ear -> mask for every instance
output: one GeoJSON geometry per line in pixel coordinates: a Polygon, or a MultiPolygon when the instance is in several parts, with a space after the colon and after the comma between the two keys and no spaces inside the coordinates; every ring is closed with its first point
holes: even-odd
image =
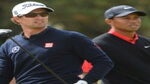
{"type": "Polygon", "coordinates": [[[12,17],[11,20],[12,22],[19,25],[19,17],[12,17]]]}
{"type": "Polygon", "coordinates": [[[106,23],[109,25],[111,25],[112,21],[112,19],[107,19],[106,17],[105,22],[106,23]]]}

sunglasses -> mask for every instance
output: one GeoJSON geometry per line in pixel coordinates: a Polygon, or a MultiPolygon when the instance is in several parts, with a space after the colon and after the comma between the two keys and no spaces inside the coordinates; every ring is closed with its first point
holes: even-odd
{"type": "Polygon", "coordinates": [[[31,13],[33,12],[29,13],[23,16],[26,16],[24,17],[32,18],[38,16],[38,15],[42,17],[45,17],[49,15],[49,12],[45,12],[37,13],[31,13]]]}

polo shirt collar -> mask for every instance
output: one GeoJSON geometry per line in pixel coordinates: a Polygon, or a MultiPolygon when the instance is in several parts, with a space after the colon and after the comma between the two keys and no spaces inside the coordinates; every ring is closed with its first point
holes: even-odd
{"type": "Polygon", "coordinates": [[[113,35],[117,37],[130,43],[135,44],[138,39],[139,38],[137,34],[135,34],[134,38],[131,38],[124,35],[120,33],[116,32],[112,29],[111,28],[108,32],[108,33],[113,35]]]}

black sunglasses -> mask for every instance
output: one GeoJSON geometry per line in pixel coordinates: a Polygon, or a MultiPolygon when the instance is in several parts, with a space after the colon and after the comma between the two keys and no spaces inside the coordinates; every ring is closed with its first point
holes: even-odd
{"type": "Polygon", "coordinates": [[[35,17],[39,15],[42,17],[45,17],[49,15],[49,12],[45,12],[37,13],[31,13],[33,12],[29,13],[23,16],[31,18],[35,17]]]}

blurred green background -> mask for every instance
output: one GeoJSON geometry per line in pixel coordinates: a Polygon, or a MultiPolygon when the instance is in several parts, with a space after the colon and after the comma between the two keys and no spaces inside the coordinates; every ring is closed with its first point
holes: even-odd
{"type": "MultiPolygon", "coordinates": [[[[133,6],[138,9],[141,10],[145,11],[147,14],[148,15],[142,18],[143,19],[142,26],[138,32],[143,35],[150,37],[150,28],[149,30],[150,24],[150,11],[149,0],[31,0],[34,1],[38,1],[44,3],[48,6],[53,8],[56,11],[50,14],[49,23],[50,25],[58,28],[62,28],[66,30],[71,30],[80,32],[92,38],[103,33],[108,31],[109,27],[104,21],[104,14],[105,10],[113,6],[118,5],[124,4],[133,6]]],[[[5,28],[8,29],[12,29],[13,31],[13,35],[15,35],[21,32],[21,28],[17,25],[13,24],[10,20],[11,16],[11,11],[13,6],[21,2],[25,1],[27,0],[5,0],[3,1],[1,0],[0,3],[0,26],[1,29],[5,28]]]]}

